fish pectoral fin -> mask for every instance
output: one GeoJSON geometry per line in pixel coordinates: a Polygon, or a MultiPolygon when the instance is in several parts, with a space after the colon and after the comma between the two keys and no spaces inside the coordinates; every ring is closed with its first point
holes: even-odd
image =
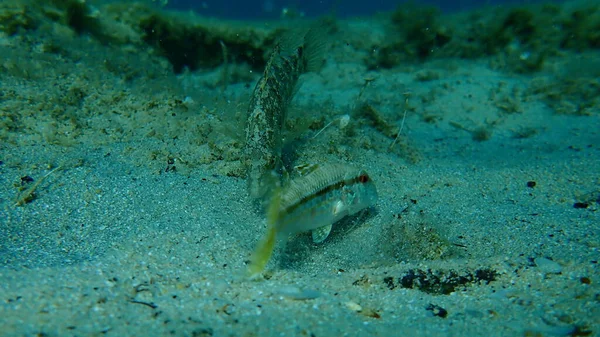
{"type": "Polygon", "coordinates": [[[332,211],[332,215],[336,217],[340,215],[341,213],[345,211],[347,207],[343,201],[339,200],[334,205],[332,211]]]}
{"type": "Polygon", "coordinates": [[[314,243],[320,243],[324,241],[328,236],[332,229],[332,224],[324,226],[312,230],[312,238],[314,243]]]}

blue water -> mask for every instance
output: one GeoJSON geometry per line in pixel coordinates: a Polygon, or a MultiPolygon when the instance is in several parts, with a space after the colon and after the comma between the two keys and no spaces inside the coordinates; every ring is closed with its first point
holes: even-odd
{"type": "MultiPolygon", "coordinates": [[[[485,5],[499,5],[506,4],[513,5],[538,3],[543,1],[533,0],[489,0],[485,1],[479,0],[456,0],[452,1],[442,0],[403,1],[393,0],[354,0],[350,1],[336,0],[316,0],[304,1],[298,0],[294,1],[286,0],[230,0],[226,1],[218,0],[169,0],[168,8],[195,11],[203,15],[234,19],[272,19],[279,18],[284,8],[292,9],[309,17],[313,17],[330,14],[334,14],[338,17],[367,16],[380,12],[393,10],[403,3],[410,3],[435,6],[446,12],[452,12],[470,9],[485,5]]],[[[559,1],[544,1],[546,2],[561,2],[559,1]]]]}

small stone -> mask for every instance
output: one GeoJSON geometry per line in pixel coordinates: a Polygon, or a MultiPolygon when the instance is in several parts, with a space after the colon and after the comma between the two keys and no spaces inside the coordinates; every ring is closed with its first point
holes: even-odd
{"type": "Polygon", "coordinates": [[[562,271],[562,266],[556,262],[546,258],[542,257],[534,259],[537,266],[540,270],[541,271],[546,274],[560,274],[562,271]]]}
{"type": "Polygon", "coordinates": [[[373,318],[378,319],[382,318],[381,317],[377,310],[370,308],[362,308],[362,311],[361,309],[360,314],[364,316],[373,318]]]}
{"type": "Polygon", "coordinates": [[[427,311],[431,311],[433,315],[438,317],[445,318],[446,318],[448,314],[447,310],[443,308],[440,306],[433,304],[429,304],[426,308],[427,311]]]}

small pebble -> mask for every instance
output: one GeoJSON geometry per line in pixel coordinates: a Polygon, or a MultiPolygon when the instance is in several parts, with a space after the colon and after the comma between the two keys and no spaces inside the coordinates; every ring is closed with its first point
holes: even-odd
{"type": "Polygon", "coordinates": [[[534,259],[537,266],[543,273],[548,274],[560,274],[562,271],[562,266],[556,262],[546,258],[542,257],[534,259]]]}
{"type": "Polygon", "coordinates": [[[448,314],[447,310],[437,305],[433,304],[429,304],[426,308],[426,310],[431,311],[433,315],[438,317],[445,318],[446,318],[448,314]]]}
{"type": "Polygon", "coordinates": [[[585,209],[589,207],[589,205],[588,203],[580,202],[575,202],[573,206],[574,208],[579,209],[585,209]]]}

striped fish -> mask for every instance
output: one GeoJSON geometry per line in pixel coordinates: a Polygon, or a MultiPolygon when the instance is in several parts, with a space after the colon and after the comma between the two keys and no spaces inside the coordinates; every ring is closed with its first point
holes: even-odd
{"type": "Polygon", "coordinates": [[[275,190],[267,211],[267,233],[258,246],[252,257],[249,271],[249,275],[255,275],[263,271],[271,255],[278,237],[286,238],[290,234],[308,231],[312,231],[313,242],[323,242],[330,233],[332,225],[344,217],[350,215],[375,204],[377,200],[377,192],[374,184],[370,177],[365,171],[340,164],[298,166],[299,176],[289,182],[287,186],[275,190]]]}

